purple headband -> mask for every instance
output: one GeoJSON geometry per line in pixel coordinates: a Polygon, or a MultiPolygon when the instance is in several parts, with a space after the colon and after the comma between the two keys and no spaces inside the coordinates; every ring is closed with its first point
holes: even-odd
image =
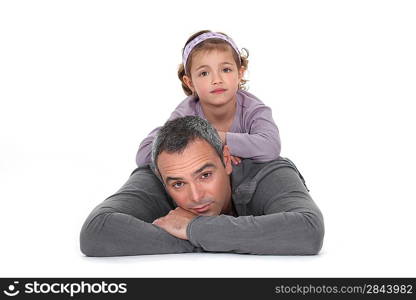
{"type": "Polygon", "coordinates": [[[222,34],[214,32],[207,32],[196,37],[186,45],[182,56],[184,68],[186,71],[186,65],[189,54],[191,53],[195,46],[208,39],[214,38],[221,39],[229,43],[233,48],[236,52],[240,60],[240,55],[238,49],[236,45],[232,39],[222,34]]]}

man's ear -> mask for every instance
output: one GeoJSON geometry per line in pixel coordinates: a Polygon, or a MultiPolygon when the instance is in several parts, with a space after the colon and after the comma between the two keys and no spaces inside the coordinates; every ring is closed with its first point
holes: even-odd
{"type": "Polygon", "coordinates": [[[185,75],[182,77],[184,82],[191,91],[194,92],[194,87],[192,81],[190,77],[186,75],[185,75]]]}
{"type": "Polygon", "coordinates": [[[225,168],[227,175],[230,175],[232,173],[232,169],[231,156],[229,148],[227,145],[224,145],[223,150],[223,160],[225,167],[225,168]]]}

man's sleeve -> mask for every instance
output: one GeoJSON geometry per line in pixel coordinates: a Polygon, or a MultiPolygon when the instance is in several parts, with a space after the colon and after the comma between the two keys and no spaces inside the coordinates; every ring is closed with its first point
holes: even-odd
{"type": "Polygon", "coordinates": [[[281,143],[278,129],[273,119],[271,110],[269,107],[262,105],[253,110],[244,122],[246,133],[239,133],[227,132],[226,137],[226,142],[230,149],[232,155],[244,158],[249,158],[261,162],[271,161],[279,157],[281,149],[281,143]]]}
{"type": "Polygon", "coordinates": [[[84,223],[80,235],[80,246],[83,253],[88,256],[117,256],[174,253],[197,252],[199,251],[188,241],[177,238],[151,223],[156,219],[167,214],[173,207],[169,202],[161,184],[149,168],[138,168],[130,177],[124,186],[115,194],[105,200],[92,211],[84,223]]]}
{"type": "Polygon", "coordinates": [[[322,246],[324,234],[324,224],[322,214],[310,196],[297,170],[288,166],[272,171],[259,182],[250,203],[258,203],[253,209],[257,210],[255,215],[234,217],[226,215],[208,217],[204,216],[199,216],[190,223],[187,229],[188,239],[195,247],[201,247],[204,251],[227,252],[255,254],[288,255],[311,255],[319,253],[322,246]]]}

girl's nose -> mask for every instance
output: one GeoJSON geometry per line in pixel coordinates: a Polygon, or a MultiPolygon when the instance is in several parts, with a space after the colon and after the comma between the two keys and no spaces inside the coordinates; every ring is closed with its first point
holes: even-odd
{"type": "Polygon", "coordinates": [[[220,73],[214,72],[213,73],[212,84],[217,84],[222,83],[222,78],[220,73]]]}

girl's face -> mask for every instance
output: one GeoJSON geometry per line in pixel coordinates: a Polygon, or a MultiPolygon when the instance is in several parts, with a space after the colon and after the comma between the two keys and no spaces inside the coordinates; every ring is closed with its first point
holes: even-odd
{"type": "Polygon", "coordinates": [[[221,106],[236,100],[236,93],[238,89],[239,83],[243,76],[244,72],[244,68],[237,69],[237,66],[233,57],[231,47],[228,47],[229,49],[225,51],[215,49],[210,51],[201,51],[195,54],[192,58],[192,64],[190,72],[190,77],[186,75],[183,78],[188,87],[194,92],[196,92],[202,104],[216,106],[221,106]]]}

